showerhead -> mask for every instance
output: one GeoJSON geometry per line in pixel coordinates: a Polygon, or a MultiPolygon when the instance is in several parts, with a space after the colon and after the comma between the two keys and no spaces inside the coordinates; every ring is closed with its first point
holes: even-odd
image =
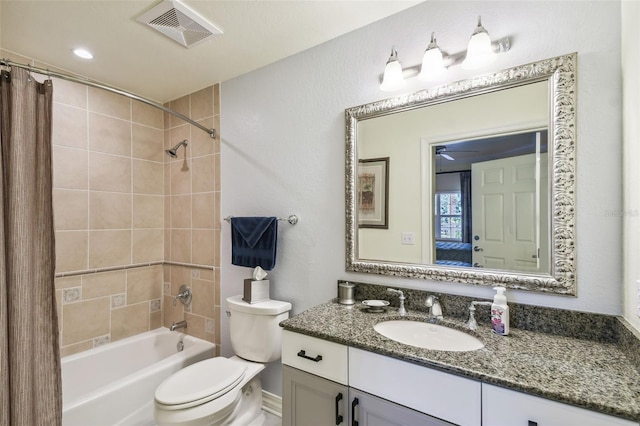
{"type": "Polygon", "coordinates": [[[173,147],[173,148],[165,150],[166,154],[173,158],[177,158],[177,151],[179,148],[182,145],[186,147],[187,145],[187,140],[183,140],[173,147]]]}

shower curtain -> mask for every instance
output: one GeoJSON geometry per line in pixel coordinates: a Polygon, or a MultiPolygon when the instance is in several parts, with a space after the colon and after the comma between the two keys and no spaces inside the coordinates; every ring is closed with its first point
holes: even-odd
{"type": "Polygon", "coordinates": [[[62,408],[60,362],[58,340],[59,335],[54,284],[55,270],[55,255],[52,198],[51,124],[52,116],[52,86],[50,81],[39,83],[25,70],[13,67],[11,71],[2,71],[0,79],[0,194],[0,425],[60,425],[62,408]]]}

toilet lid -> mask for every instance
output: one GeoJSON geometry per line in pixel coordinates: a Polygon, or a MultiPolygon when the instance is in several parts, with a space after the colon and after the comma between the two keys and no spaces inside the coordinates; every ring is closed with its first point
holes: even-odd
{"type": "Polygon", "coordinates": [[[216,357],[195,363],[176,372],[159,385],[155,393],[155,400],[164,405],[182,405],[186,404],[190,406],[196,405],[213,400],[233,389],[243,378],[247,367],[242,364],[223,357],[216,357]]]}

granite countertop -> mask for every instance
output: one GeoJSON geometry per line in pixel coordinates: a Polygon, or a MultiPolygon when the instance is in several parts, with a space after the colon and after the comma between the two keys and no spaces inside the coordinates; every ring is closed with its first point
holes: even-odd
{"type": "Polygon", "coordinates": [[[437,351],[408,346],[388,339],[374,331],[373,326],[377,322],[396,319],[426,321],[425,312],[410,311],[401,318],[393,308],[384,313],[368,313],[363,305],[342,305],[332,301],[310,309],[282,322],[284,329],[347,345],[469,378],[569,404],[640,422],[640,373],[635,365],[615,343],[604,343],[511,328],[509,336],[496,336],[488,326],[481,323],[476,331],[467,330],[462,321],[443,319],[440,323],[469,333],[480,339],[486,346],[482,349],[466,352],[437,351]]]}

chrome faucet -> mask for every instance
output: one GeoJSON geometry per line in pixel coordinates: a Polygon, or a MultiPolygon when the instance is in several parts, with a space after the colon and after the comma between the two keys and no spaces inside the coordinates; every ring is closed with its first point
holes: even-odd
{"type": "Polygon", "coordinates": [[[476,330],[477,328],[477,322],[474,315],[475,313],[475,306],[482,305],[487,306],[491,306],[493,302],[483,301],[472,301],[469,307],[469,319],[466,323],[466,326],[471,330],[476,330]]]}
{"type": "Polygon", "coordinates": [[[397,289],[387,288],[387,292],[394,293],[399,295],[399,301],[400,305],[398,309],[398,314],[402,316],[406,315],[408,313],[407,312],[404,305],[405,297],[402,291],[397,289]]]}
{"type": "Polygon", "coordinates": [[[186,320],[184,320],[177,322],[173,322],[170,328],[170,331],[174,331],[178,329],[185,329],[187,328],[187,324],[186,320]]]}
{"type": "Polygon", "coordinates": [[[425,307],[429,308],[427,318],[430,321],[435,321],[443,319],[442,309],[439,301],[437,297],[433,295],[429,295],[425,302],[425,307]]]}

